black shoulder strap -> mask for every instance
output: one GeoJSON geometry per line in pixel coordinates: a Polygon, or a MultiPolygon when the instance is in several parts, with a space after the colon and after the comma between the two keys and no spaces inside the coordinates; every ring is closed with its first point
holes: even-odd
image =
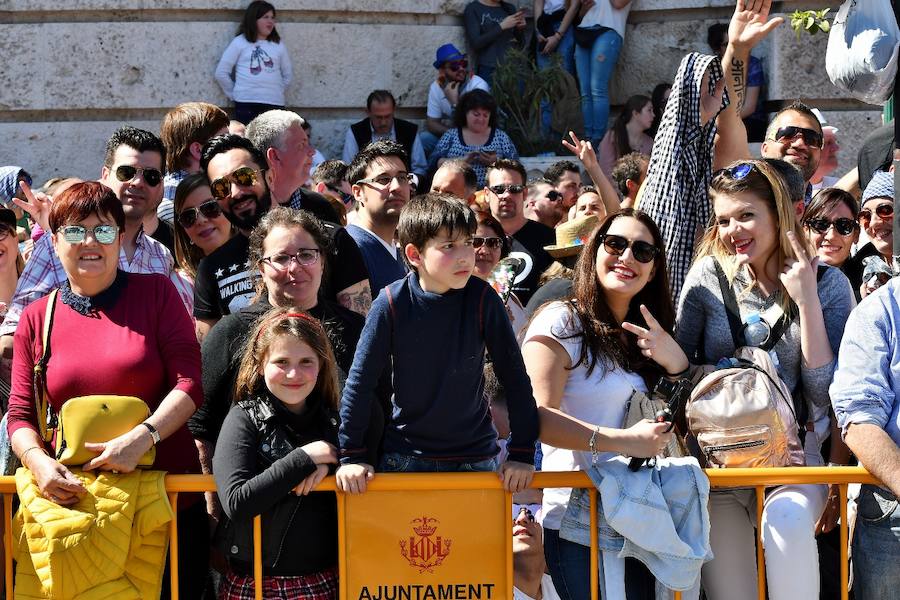
{"type": "Polygon", "coordinates": [[[718,260],[714,260],[714,264],[728,320],[733,342],[736,349],[744,345],[742,333],[742,323],[736,297],[730,283],[729,283],[721,266],[718,260]]]}

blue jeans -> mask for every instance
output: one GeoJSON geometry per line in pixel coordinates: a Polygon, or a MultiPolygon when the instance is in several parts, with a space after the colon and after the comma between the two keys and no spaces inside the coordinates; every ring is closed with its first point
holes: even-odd
{"type": "MultiPolygon", "coordinates": [[[[559,531],[547,528],[544,532],[544,551],[546,563],[555,588],[561,600],[590,600],[590,567],[591,551],[590,547],[559,538],[559,531]]],[[[647,568],[635,558],[625,558],[625,580],[627,600],[655,600],[655,579],[647,568]]],[[[598,598],[602,597],[598,586],[598,598]]]]}
{"type": "MultiPolygon", "coordinates": [[[[561,58],[561,64],[564,69],[572,75],[576,75],[574,54],[575,50],[574,33],[574,27],[570,27],[558,44],[554,52],[548,55],[542,54],[539,47],[537,50],[536,59],[536,64],[539,69],[543,69],[549,66],[553,60],[554,56],[559,55],[561,58]]],[[[549,134],[551,130],[551,126],[552,110],[549,102],[543,101],[541,105],[542,115],[543,132],[549,134]]],[[[559,132],[564,134],[567,132],[559,132]]]]}
{"type": "Polygon", "coordinates": [[[858,600],[883,600],[900,599],[900,570],[897,566],[900,559],[900,504],[894,496],[885,490],[871,485],[863,485],[858,501],[858,515],[853,544],[854,596],[858,600]]]}
{"type": "Polygon", "coordinates": [[[611,29],[605,31],[595,39],[590,49],[579,46],[575,47],[575,60],[581,95],[586,138],[599,144],[606,131],[609,113],[609,100],[608,87],[623,41],[617,32],[611,29]]]}
{"type": "Polygon", "coordinates": [[[379,471],[384,472],[491,472],[497,470],[497,458],[495,457],[486,460],[465,462],[466,461],[457,461],[437,460],[395,453],[385,453],[380,462],[379,471]]]}

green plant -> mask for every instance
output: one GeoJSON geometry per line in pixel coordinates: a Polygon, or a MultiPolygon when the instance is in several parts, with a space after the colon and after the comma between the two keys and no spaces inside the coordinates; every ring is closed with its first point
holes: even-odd
{"type": "Polygon", "coordinates": [[[803,11],[797,10],[792,13],[790,19],[791,26],[797,34],[798,40],[802,31],[808,31],[812,36],[818,32],[829,33],[831,25],[827,19],[830,8],[826,8],[819,10],[809,10],[803,11]]]}
{"type": "MultiPolygon", "coordinates": [[[[564,70],[557,54],[551,65],[539,70],[530,55],[521,49],[513,48],[507,52],[503,61],[498,64],[494,73],[491,92],[496,100],[501,114],[500,126],[510,137],[521,155],[533,155],[560,150],[560,134],[545,132],[542,123],[541,102],[547,101],[554,105],[554,122],[558,121],[557,114],[566,107],[564,98],[571,97],[575,79],[564,70]]],[[[580,112],[580,103],[576,103],[576,110],[580,112]]]]}

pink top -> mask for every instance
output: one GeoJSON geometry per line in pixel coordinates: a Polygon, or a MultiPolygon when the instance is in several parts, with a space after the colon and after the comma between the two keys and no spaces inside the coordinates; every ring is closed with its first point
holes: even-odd
{"type": "MultiPolygon", "coordinates": [[[[605,175],[611,179],[611,173],[616,162],[620,157],[615,139],[615,134],[612,129],[608,129],[601,142],[599,148],[598,162],[605,175]]],[[[633,151],[639,152],[649,157],[651,153],[653,144],[653,139],[647,136],[637,148],[633,148],[633,151]]],[[[614,186],[616,182],[612,182],[614,186]]]]}
{"type": "MultiPolygon", "coordinates": [[[[80,314],[57,298],[51,337],[51,355],[47,368],[49,401],[57,413],[67,398],[96,394],[128,395],[142,398],[154,412],[171,389],[177,389],[187,393],[198,407],[202,402],[200,350],[191,321],[173,284],[162,274],[126,274],[122,290],[111,306],[99,309],[87,316],[80,314]]],[[[8,429],[10,434],[23,427],[38,431],[32,385],[33,364],[41,357],[44,314],[48,300],[47,296],[27,306],[15,333],[8,429]]],[[[200,473],[197,450],[187,427],[183,426],[159,444],[153,468],[174,473],[200,473]]]]}

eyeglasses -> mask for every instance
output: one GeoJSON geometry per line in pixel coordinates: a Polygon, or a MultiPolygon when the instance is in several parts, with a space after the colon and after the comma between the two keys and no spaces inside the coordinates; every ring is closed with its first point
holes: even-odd
{"type": "Polygon", "coordinates": [[[210,188],[214,198],[221,199],[227,198],[231,192],[231,184],[235,183],[240,186],[248,187],[256,184],[258,180],[258,174],[263,172],[265,169],[254,169],[248,166],[236,168],[231,174],[219,178],[211,182],[210,188]]]}
{"type": "Polygon", "coordinates": [[[633,256],[637,261],[645,264],[653,261],[660,252],[659,248],[650,243],[640,240],[632,241],[618,235],[610,234],[602,234],[602,240],[603,246],[607,253],[617,256],[622,256],[627,248],[631,247],[633,256]]]}
{"type": "Polygon", "coordinates": [[[723,174],[734,180],[740,181],[746,178],[754,168],[753,163],[741,163],[731,167],[720,169],[713,173],[713,178],[723,174]]]}
{"type": "Polygon", "coordinates": [[[483,246],[492,249],[500,249],[503,245],[503,240],[498,237],[473,237],[472,242],[473,248],[477,249],[483,246]]]}
{"type": "Polygon", "coordinates": [[[351,194],[345,192],[336,186],[332,185],[326,184],[326,188],[338,195],[341,201],[347,206],[351,206],[355,199],[351,194]]]}
{"type": "Polygon", "coordinates": [[[155,187],[159,185],[163,176],[160,170],[152,168],[142,168],[129,165],[119,165],[115,171],[115,175],[118,181],[123,182],[128,182],[133,180],[137,175],[141,175],[148,186],[155,187]]]}
{"type": "Polygon", "coordinates": [[[311,248],[301,248],[295,254],[281,253],[263,258],[262,261],[268,263],[274,268],[281,271],[287,270],[290,266],[292,261],[296,261],[299,266],[309,266],[315,264],[319,259],[322,250],[311,248]]]}
{"type": "Polygon", "coordinates": [[[468,69],[468,60],[461,60],[459,61],[448,62],[448,68],[453,71],[457,71],[461,69],[468,69]]]}
{"type": "Polygon", "coordinates": [[[510,194],[518,194],[524,191],[525,186],[518,184],[500,184],[498,185],[490,186],[488,189],[496,195],[499,196],[509,191],[510,194]]]}
{"type": "Polygon", "coordinates": [[[197,223],[199,215],[202,215],[205,219],[210,220],[219,217],[222,213],[221,208],[215,199],[210,199],[203,202],[196,207],[185,209],[178,216],[178,222],[183,228],[188,229],[197,223]]]}
{"type": "MultiPolygon", "coordinates": [[[[894,211],[893,203],[884,203],[877,206],[874,211],[877,216],[883,220],[889,219],[893,217],[894,211]]],[[[867,224],[871,221],[872,215],[872,209],[862,209],[859,213],[859,219],[867,224]]]]}
{"type": "Polygon", "coordinates": [[[362,179],[357,182],[359,184],[365,184],[380,188],[384,188],[391,184],[395,179],[400,186],[410,185],[413,181],[413,174],[405,173],[399,173],[393,176],[387,174],[383,174],[374,178],[362,179]]]}
{"type": "Polygon", "coordinates": [[[793,126],[786,126],[778,129],[774,135],[773,139],[777,141],[791,141],[795,139],[800,135],[803,139],[805,144],[812,147],[823,148],[824,139],[821,133],[811,129],[793,126]]]}
{"type": "Polygon", "coordinates": [[[563,194],[555,190],[550,190],[545,196],[545,198],[552,202],[556,202],[562,199],[563,194]]]}
{"type": "Polygon", "coordinates": [[[89,232],[98,243],[105,245],[109,245],[114,243],[118,236],[119,229],[116,225],[102,224],[91,228],[86,228],[80,225],[68,225],[60,228],[64,240],[71,244],[79,244],[84,242],[89,232]]]}
{"type": "Polygon", "coordinates": [[[830,221],[824,218],[812,218],[805,221],[806,226],[820,234],[826,234],[829,229],[833,226],[837,233],[843,236],[849,236],[858,228],[858,224],[853,220],[849,218],[840,218],[830,221]]]}
{"type": "Polygon", "coordinates": [[[522,505],[519,510],[519,516],[523,515],[523,512],[525,517],[528,522],[535,522],[536,519],[532,511],[526,506],[522,505]]]}

